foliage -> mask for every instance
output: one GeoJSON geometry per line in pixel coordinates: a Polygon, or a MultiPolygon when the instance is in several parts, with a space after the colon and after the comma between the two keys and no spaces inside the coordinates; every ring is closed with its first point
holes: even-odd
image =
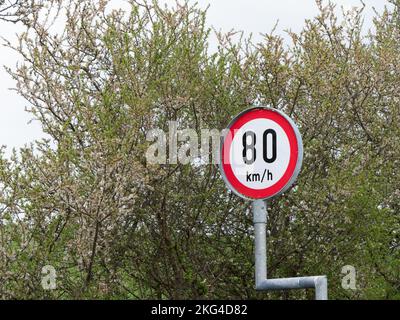
{"type": "Polygon", "coordinates": [[[0,161],[0,297],[5,298],[83,298],[106,299],[187,298],[313,298],[311,291],[277,293],[255,292],[253,274],[252,220],[249,203],[227,192],[216,165],[148,165],[144,156],[147,149],[146,132],[157,127],[168,131],[168,121],[177,120],[181,128],[224,128],[235,114],[251,105],[267,104],[280,109],[295,119],[303,136],[305,155],[302,171],[295,187],[269,204],[268,277],[328,274],[330,298],[399,299],[399,213],[400,113],[398,87],[400,80],[400,0],[391,1],[384,13],[375,17],[375,29],[366,36],[362,33],[362,8],[349,11],[339,22],[332,4],[318,1],[320,12],[316,18],[306,21],[303,32],[290,34],[293,43],[287,47],[282,37],[269,32],[258,45],[234,33],[218,34],[220,46],[213,54],[208,47],[210,31],[205,24],[207,12],[187,3],[176,3],[172,8],[130,0],[128,10],[110,10],[107,1],[67,0],[49,7],[39,5],[37,10],[20,21],[27,27],[15,49],[23,58],[24,64],[8,70],[17,82],[17,90],[27,101],[34,118],[39,120],[50,139],[37,142],[0,161]],[[41,268],[51,264],[57,271],[57,290],[43,290],[41,286],[41,268]],[[357,269],[357,291],[343,290],[341,267],[352,264],[357,269]],[[63,24],[63,32],[57,34],[55,21],[63,24]]]}

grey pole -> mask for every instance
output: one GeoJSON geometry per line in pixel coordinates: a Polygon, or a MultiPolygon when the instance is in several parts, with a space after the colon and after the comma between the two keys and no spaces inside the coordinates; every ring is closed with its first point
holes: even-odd
{"type": "Polygon", "coordinates": [[[327,300],[327,280],[326,276],[297,277],[291,278],[271,279],[267,279],[267,269],[266,246],[266,234],[267,212],[267,203],[263,200],[255,200],[253,203],[253,217],[255,237],[255,284],[256,290],[277,290],[296,289],[315,288],[315,296],[316,300],[327,300]]]}
{"type": "Polygon", "coordinates": [[[260,287],[263,282],[267,277],[267,270],[266,247],[266,233],[267,213],[266,202],[262,200],[257,200],[253,202],[253,217],[255,237],[255,275],[256,289],[260,287]]]}

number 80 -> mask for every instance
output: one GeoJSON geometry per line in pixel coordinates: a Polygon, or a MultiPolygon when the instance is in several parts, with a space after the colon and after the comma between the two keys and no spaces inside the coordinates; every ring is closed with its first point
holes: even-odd
{"type": "MultiPolygon", "coordinates": [[[[263,158],[266,163],[272,163],[276,160],[277,154],[277,138],[275,130],[271,129],[266,129],[263,134],[263,158]],[[268,143],[267,138],[270,133],[272,137],[272,156],[268,158],[268,143]]],[[[255,147],[256,143],[256,134],[252,131],[248,131],[244,133],[242,138],[243,146],[243,154],[242,154],[244,162],[248,165],[250,165],[254,163],[256,159],[256,151],[255,147]],[[248,150],[251,150],[251,158],[248,158],[248,150]],[[249,145],[247,137],[251,137],[251,142],[249,145]]]]}

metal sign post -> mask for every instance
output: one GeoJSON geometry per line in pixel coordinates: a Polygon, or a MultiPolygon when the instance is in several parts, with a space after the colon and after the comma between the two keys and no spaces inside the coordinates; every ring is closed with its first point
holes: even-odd
{"type": "Polygon", "coordinates": [[[255,237],[255,286],[256,290],[273,290],[298,289],[315,288],[315,296],[316,300],[327,300],[327,280],[326,276],[295,277],[291,278],[267,279],[266,231],[267,215],[267,203],[263,200],[257,200],[253,202],[253,217],[255,237]]]}
{"type": "Polygon", "coordinates": [[[220,165],[222,176],[226,184],[234,193],[243,198],[253,201],[253,213],[255,236],[255,274],[256,290],[277,290],[292,289],[315,288],[316,300],[327,300],[327,276],[319,276],[273,279],[267,279],[266,238],[266,231],[267,215],[266,200],[278,196],[287,190],[294,182],[300,170],[303,156],[303,147],[300,133],[293,121],[281,111],[267,107],[256,107],[244,111],[232,120],[225,135],[222,140],[220,154],[221,158],[220,165]]]}

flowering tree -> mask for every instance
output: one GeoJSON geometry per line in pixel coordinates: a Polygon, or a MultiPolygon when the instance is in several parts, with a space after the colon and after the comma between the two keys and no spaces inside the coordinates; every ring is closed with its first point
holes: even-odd
{"type": "MultiPolygon", "coordinates": [[[[295,187],[269,204],[268,270],[271,277],[317,274],[328,274],[330,298],[398,298],[399,271],[399,125],[400,1],[391,1],[384,13],[374,19],[376,29],[365,36],[362,32],[362,8],[347,12],[342,22],[336,18],[333,5],[319,2],[320,14],[307,22],[300,34],[290,33],[293,43],[287,48],[280,36],[268,32],[261,43],[255,44],[236,33],[218,34],[219,44],[217,52],[210,52],[208,45],[210,30],[205,26],[206,12],[185,2],[166,8],[153,3],[129,1],[129,10],[111,10],[107,1],[70,0],[59,2],[41,2],[28,14],[22,15],[17,3],[16,19],[27,28],[16,45],[6,43],[22,56],[24,64],[8,71],[17,82],[17,90],[27,101],[29,112],[38,120],[49,137],[15,152],[11,158],[0,157],[0,297],[7,298],[253,298],[281,297],[281,293],[256,293],[253,288],[252,223],[249,204],[226,190],[216,165],[174,164],[148,164],[145,157],[149,143],[145,134],[154,127],[167,131],[169,121],[176,121],[182,129],[223,128],[234,115],[253,104],[266,104],[281,110],[295,119],[303,136],[305,152],[303,168],[295,187]],[[357,269],[357,290],[347,291],[341,287],[341,268],[351,264],[357,269]],[[41,287],[42,267],[52,265],[57,273],[56,290],[46,290],[41,287]]],[[[312,292],[286,292],[284,298],[312,298],[312,292]]]]}

